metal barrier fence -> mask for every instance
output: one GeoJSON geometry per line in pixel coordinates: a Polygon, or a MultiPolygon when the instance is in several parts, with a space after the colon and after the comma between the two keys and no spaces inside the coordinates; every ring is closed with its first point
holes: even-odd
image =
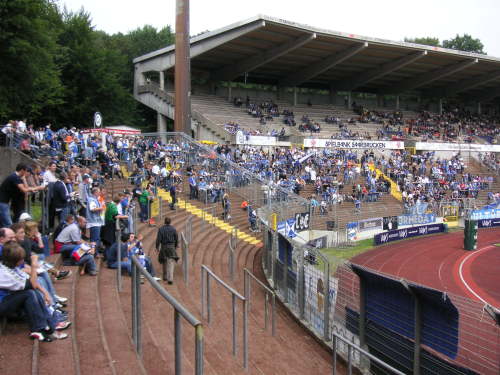
{"type": "Polygon", "coordinates": [[[201,297],[201,308],[203,318],[206,313],[208,325],[211,321],[211,297],[210,280],[212,278],[231,293],[232,301],[232,353],[235,357],[237,353],[237,308],[236,299],[242,300],[243,306],[243,331],[242,335],[243,347],[243,366],[246,370],[248,367],[248,310],[247,299],[240,294],[233,288],[226,283],[205,265],[201,265],[201,280],[202,284],[201,297]]]}
{"type": "Polygon", "coordinates": [[[251,284],[252,280],[263,289],[265,293],[264,310],[264,325],[266,331],[268,328],[269,312],[268,314],[269,296],[271,296],[271,330],[272,336],[275,336],[276,330],[276,293],[259,280],[253,273],[246,268],[244,268],[244,289],[245,297],[247,300],[248,309],[250,310],[251,306],[251,284]]]}
{"type": "Polygon", "coordinates": [[[142,356],[142,330],[141,323],[142,309],[140,276],[142,275],[150,284],[152,288],[158,292],[162,298],[170,304],[174,310],[174,336],[175,358],[175,374],[180,375],[182,372],[182,334],[181,329],[182,327],[181,318],[183,318],[194,328],[195,338],[195,367],[194,365],[195,374],[199,375],[203,375],[203,345],[204,339],[203,324],[197,319],[181,304],[166,291],[141,265],[139,260],[134,256],[131,258],[132,272],[131,282],[132,288],[132,297],[131,301],[132,307],[132,337],[135,349],[138,355],[142,356]]]}
{"type": "MultiPolygon", "coordinates": [[[[335,332],[332,332],[333,362],[333,375],[337,375],[337,349],[338,345],[347,346],[347,350],[348,354],[347,357],[348,375],[352,375],[353,362],[354,362],[353,358],[358,352],[360,357],[363,356],[377,365],[381,371],[387,370],[391,373],[389,374],[404,375],[406,374],[394,368],[358,346],[343,337],[335,332]],[[340,341],[340,344],[337,342],[340,341]]],[[[357,362],[363,362],[361,359],[357,362]]]]}

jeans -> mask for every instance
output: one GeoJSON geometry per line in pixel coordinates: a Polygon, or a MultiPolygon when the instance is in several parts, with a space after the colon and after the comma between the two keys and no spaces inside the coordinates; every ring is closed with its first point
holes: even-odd
{"type": "Polygon", "coordinates": [[[131,274],[131,261],[120,261],[122,262],[118,262],[108,263],[108,268],[113,269],[117,269],[119,263],[121,266],[122,271],[125,270],[127,271],[130,276],[131,274]]]}
{"type": "Polygon", "coordinates": [[[44,330],[48,325],[52,330],[54,327],[54,323],[49,314],[42,296],[40,293],[32,289],[28,290],[16,291],[4,297],[0,303],[0,316],[4,316],[17,314],[22,309],[26,314],[29,327],[31,332],[39,332],[44,330]]]}
{"type": "Polygon", "coordinates": [[[10,213],[10,208],[9,204],[5,203],[0,203],[0,228],[9,227],[12,225],[12,219],[10,213]]]}
{"type": "Polygon", "coordinates": [[[56,296],[55,298],[56,293],[51,280],[50,277],[47,272],[43,272],[38,275],[38,276],[37,280],[42,287],[48,292],[52,299],[51,304],[54,304],[56,301],[56,296]]]}
{"type": "Polygon", "coordinates": [[[142,222],[147,221],[148,219],[148,203],[140,203],[140,218],[142,222]]]}
{"type": "Polygon", "coordinates": [[[79,245],[73,244],[66,244],[68,245],[63,245],[60,250],[61,256],[63,260],[63,264],[66,265],[73,265],[73,262],[71,257],[72,251],[79,245]]]}
{"type": "Polygon", "coordinates": [[[95,261],[93,256],[89,254],[85,254],[85,255],[81,257],[79,261],[75,262],[79,267],[83,267],[89,273],[95,272],[96,270],[96,266],[95,261]]]}
{"type": "Polygon", "coordinates": [[[90,241],[95,243],[96,245],[96,249],[98,249],[100,245],[100,236],[101,226],[92,226],[94,227],[90,227],[89,230],[90,241]]]}

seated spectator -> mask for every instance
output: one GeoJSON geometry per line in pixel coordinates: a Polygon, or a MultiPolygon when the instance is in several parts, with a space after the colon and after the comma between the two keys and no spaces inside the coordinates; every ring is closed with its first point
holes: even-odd
{"type": "Polygon", "coordinates": [[[30,273],[28,276],[21,268],[24,263],[25,253],[23,248],[18,243],[8,242],[4,248],[2,260],[0,264],[0,316],[17,316],[21,311],[25,314],[31,332],[30,338],[42,341],[50,342],[56,339],[64,339],[69,336],[55,331],[68,328],[71,322],[58,323],[56,317],[48,310],[47,305],[50,304],[50,296],[38,283],[37,270],[39,265],[35,264],[30,269],[30,273]]]}

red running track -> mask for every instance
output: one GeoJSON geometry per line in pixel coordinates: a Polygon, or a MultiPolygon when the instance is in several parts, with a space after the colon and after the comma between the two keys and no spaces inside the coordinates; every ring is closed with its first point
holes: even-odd
{"type": "Polygon", "coordinates": [[[495,246],[500,240],[500,228],[479,230],[477,250],[472,252],[463,250],[463,232],[430,236],[386,245],[354,257],[351,262],[382,273],[403,278],[407,280],[449,293],[451,299],[460,312],[459,329],[459,354],[454,362],[472,369],[482,374],[500,374],[500,330],[483,310],[485,302],[500,309],[500,247],[495,246]]]}
{"type": "Polygon", "coordinates": [[[500,228],[489,229],[479,230],[477,251],[473,252],[463,250],[463,232],[457,232],[450,234],[437,235],[411,240],[401,241],[394,244],[389,244],[355,257],[350,261],[380,272],[404,278],[426,286],[483,302],[481,299],[500,309],[500,248],[493,245],[500,242],[500,228]]]}

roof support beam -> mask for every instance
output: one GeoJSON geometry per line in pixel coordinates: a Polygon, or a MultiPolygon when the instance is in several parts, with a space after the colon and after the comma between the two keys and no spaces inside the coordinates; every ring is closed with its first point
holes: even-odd
{"type": "Polygon", "coordinates": [[[381,89],[380,91],[386,94],[396,94],[415,89],[424,85],[432,82],[439,79],[450,75],[467,68],[468,67],[477,63],[478,58],[470,60],[465,60],[461,62],[445,66],[441,68],[404,80],[392,87],[388,87],[387,89],[381,89]]]}
{"type": "Polygon", "coordinates": [[[476,98],[475,96],[474,101],[481,103],[486,103],[498,97],[500,97],[500,86],[493,88],[489,89],[482,94],[479,94],[476,98]]]}
{"type": "Polygon", "coordinates": [[[246,72],[250,72],[267,63],[286,54],[291,51],[298,48],[316,38],[316,33],[310,33],[266,51],[250,58],[245,58],[233,64],[231,64],[220,69],[211,74],[211,79],[215,81],[229,81],[238,77],[246,72]]]}
{"type": "Polygon", "coordinates": [[[427,51],[420,51],[404,56],[396,60],[385,63],[376,68],[366,71],[363,73],[354,75],[335,84],[338,89],[349,91],[368,83],[373,80],[383,77],[383,76],[402,68],[427,55],[427,51]]]}
{"type": "Polygon", "coordinates": [[[461,92],[469,90],[481,85],[500,78],[500,69],[480,76],[475,76],[471,78],[462,80],[458,82],[452,84],[442,89],[436,90],[436,93],[443,97],[452,96],[461,92]]]}
{"type": "Polygon", "coordinates": [[[363,42],[365,43],[355,45],[342,51],[329,56],[295,73],[294,73],[280,81],[279,85],[282,86],[292,87],[297,86],[306,81],[326,71],[348,59],[368,47],[368,42],[363,42]]]}

